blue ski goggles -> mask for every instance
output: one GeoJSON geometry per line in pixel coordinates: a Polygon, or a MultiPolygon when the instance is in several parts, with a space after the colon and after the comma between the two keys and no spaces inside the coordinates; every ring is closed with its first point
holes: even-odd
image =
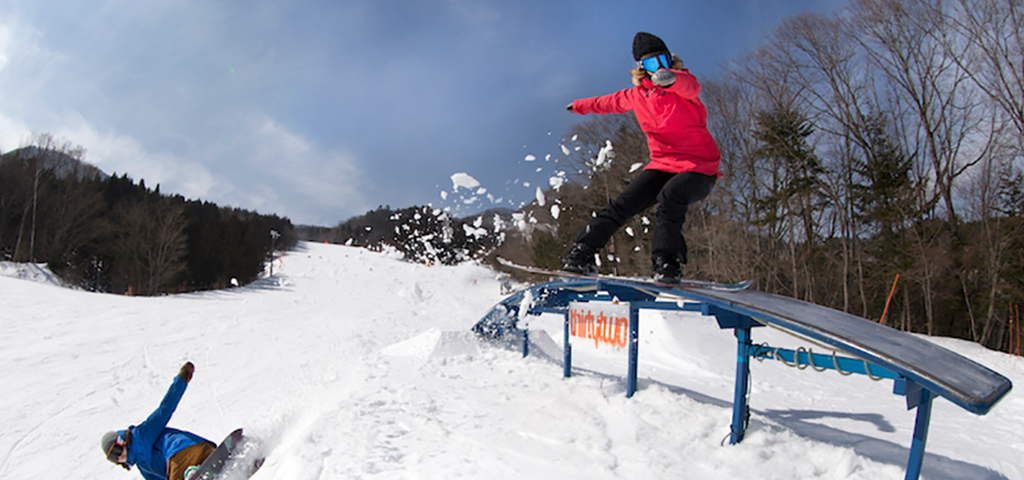
{"type": "Polygon", "coordinates": [[[671,53],[666,52],[643,57],[638,63],[643,69],[649,72],[655,72],[661,68],[669,68],[672,62],[671,53]]]}

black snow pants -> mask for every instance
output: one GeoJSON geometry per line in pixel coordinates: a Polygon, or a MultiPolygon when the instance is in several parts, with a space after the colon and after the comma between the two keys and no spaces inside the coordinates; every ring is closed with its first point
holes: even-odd
{"type": "Polygon", "coordinates": [[[597,249],[603,248],[614,233],[630,218],[657,203],[658,207],[652,241],[652,251],[674,255],[682,264],[687,262],[687,248],[682,233],[682,228],[689,205],[702,200],[710,194],[716,181],[716,176],[690,172],[674,173],[655,170],[643,170],[624,191],[597,214],[577,236],[575,241],[597,249]]]}

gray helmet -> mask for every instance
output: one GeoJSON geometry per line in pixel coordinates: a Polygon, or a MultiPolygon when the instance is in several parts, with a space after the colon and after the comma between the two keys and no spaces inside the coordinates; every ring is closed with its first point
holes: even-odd
{"type": "Polygon", "coordinates": [[[113,463],[118,463],[118,459],[124,449],[123,442],[115,431],[111,431],[103,434],[101,441],[101,447],[107,459],[113,463]]]}

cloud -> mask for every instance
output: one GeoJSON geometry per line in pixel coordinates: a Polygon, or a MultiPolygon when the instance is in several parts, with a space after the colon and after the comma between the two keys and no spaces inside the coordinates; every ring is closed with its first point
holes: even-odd
{"type": "Polygon", "coordinates": [[[136,180],[145,180],[148,186],[152,188],[158,184],[162,185],[162,192],[166,194],[180,194],[188,198],[208,198],[216,185],[214,175],[202,164],[182,158],[167,152],[151,152],[138,139],[111,131],[102,131],[77,114],[72,114],[65,118],[52,133],[57,137],[86,147],[86,161],[95,165],[110,174],[126,174],[136,180]]]}
{"type": "Polygon", "coordinates": [[[0,154],[19,147],[23,142],[27,141],[32,132],[19,120],[0,114],[0,154]]]}
{"type": "MultiPolygon", "coordinates": [[[[750,0],[728,8],[666,1],[655,16],[624,3],[552,2],[486,2],[459,0],[390,2],[313,0],[305,2],[222,2],[105,0],[94,2],[0,1],[0,148],[12,149],[35,133],[50,133],[87,148],[87,158],[103,168],[162,186],[162,191],[287,216],[300,223],[328,224],[363,212],[367,206],[422,204],[437,196],[437,184],[452,172],[471,171],[495,193],[507,179],[530,176],[521,163],[505,161],[558,148],[557,136],[580,118],[564,113],[564,105],[573,98],[610,92],[628,85],[629,41],[639,27],[667,33],[671,45],[692,51],[697,73],[706,74],[716,54],[747,49],[744,33],[772,20],[748,20],[750,0]],[[723,37],[710,48],[700,41],[709,35],[723,37]],[[695,27],[678,30],[680,20],[695,27]]],[[[509,203],[532,200],[532,187],[505,194],[509,203]]],[[[773,0],[770,7],[757,7],[767,15],[791,2],[773,0]]],[[[801,0],[789,9],[805,9],[807,3],[838,0],[801,0]]]]}
{"type": "Polygon", "coordinates": [[[16,61],[26,58],[38,58],[42,57],[38,41],[39,34],[20,22],[12,15],[4,14],[0,19],[0,73],[16,61]]]}
{"type": "MultiPolygon", "coordinates": [[[[191,21],[169,21],[143,8],[108,8],[82,13],[81,22],[71,24],[72,32],[54,30],[53,16],[37,13],[38,26],[30,20],[34,6],[18,12],[0,10],[0,126],[0,149],[6,151],[25,145],[34,133],[46,133],[86,148],[86,160],[109,173],[126,174],[151,186],[161,185],[161,192],[289,217],[297,223],[330,224],[363,211],[368,203],[362,190],[367,183],[354,155],[342,145],[326,145],[292,129],[296,119],[286,123],[265,109],[269,104],[289,104],[296,89],[285,87],[275,72],[291,71],[273,63],[274,53],[266,48],[274,42],[231,40],[239,31],[222,32],[215,28],[219,23],[202,17],[223,17],[223,12],[187,13],[191,21]]],[[[181,2],[164,5],[163,9],[182,9],[181,2]]],[[[274,18],[257,12],[249,11],[252,16],[274,18]]]]}
{"type": "Polygon", "coordinates": [[[0,110],[8,114],[18,99],[25,99],[37,96],[45,80],[51,76],[56,65],[63,56],[46,47],[42,40],[42,34],[29,24],[22,21],[15,15],[0,11],[0,93],[0,110]]]}
{"type": "Polygon", "coordinates": [[[348,151],[337,149],[328,150],[320,147],[310,140],[295,133],[265,114],[257,114],[248,122],[251,144],[241,149],[240,154],[246,155],[245,168],[254,170],[251,174],[243,173],[236,180],[241,184],[237,194],[247,205],[288,216],[296,222],[330,225],[342,220],[339,215],[351,216],[365,211],[367,204],[362,187],[365,183],[357,157],[348,151]]]}
{"type": "Polygon", "coordinates": [[[0,71],[2,71],[9,61],[12,53],[11,45],[14,34],[11,27],[6,24],[0,23],[0,71]]]}
{"type": "Polygon", "coordinates": [[[296,134],[265,114],[255,113],[236,131],[226,135],[230,140],[214,148],[198,150],[186,155],[148,151],[141,142],[133,138],[111,132],[102,132],[80,119],[55,132],[58,137],[69,138],[87,147],[87,160],[108,172],[128,173],[134,179],[144,179],[149,188],[159,184],[163,193],[179,193],[187,198],[211,201],[217,204],[285,216],[297,223],[331,225],[343,219],[338,217],[363,212],[367,203],[361,190],[362,176],[354,156],[344,151],[328,151],[317,147],[310,141],[296,134]]]}
{"type": "MultiPolygon", "coordinates": [[[[365,182],[354,155],[341,150],[324,150],[263,114],[256,114],[242,126],[244,130],[230,136],[236,139],[211,150],[199,150],[185,155],[162,151],[151,151],[138,139],[93,125],[77,114],[68,114],[57,121],[50,132],[57,138],[86,148],[85,160],[110,174],[126,174],[135,181],[144,180],[150,189],[160,185],[163,194],[180,194],[189,199],[199,199],[219,204],[285,216],[297,223],[329,225],[366,210],[367,202],[361,187],[365,182]]],[[[22,122],[0,115],[0,143],[6,151],[25,145],[33,133],[22,122]]]]}

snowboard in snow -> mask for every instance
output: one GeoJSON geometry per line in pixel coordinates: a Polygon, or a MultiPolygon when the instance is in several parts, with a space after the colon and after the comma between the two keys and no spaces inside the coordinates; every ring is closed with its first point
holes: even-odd
{"type": "Polygon", "coordinates": [[[264,459],[260,455],[258,443],[244,436],[243,429],[239,428],[227,436],[224,440],[199,467],[185,480],[219,480],[223,479],[240,480],[247,479],[255,473],[262,465],[264,459]]]}
{"type": "Polygon", "coordinates": [[[683,279],[676,283],[659,282],[650,278],[617,276],[613,275],[588,275],[560,270],[552,270],[518,264],[497,256],[497,260],[501,265],[511,268],[531,273],[570,278],[588,278],[613,280],[648,285],[666,288],[697,288],[721,291],[741,291],[752,285],[752,280],[729,284],[697,280],[683,279]]]}

